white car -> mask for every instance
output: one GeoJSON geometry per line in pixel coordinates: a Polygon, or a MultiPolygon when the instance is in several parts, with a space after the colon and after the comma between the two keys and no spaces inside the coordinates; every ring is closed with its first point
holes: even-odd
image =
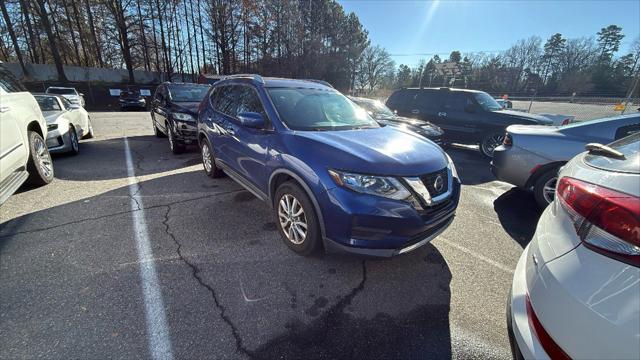
{"type": "Polygon", "coordinates": [[[78,93],[76,89],[71,87],[48,87],[45,92],[47,94],[61,95],[67,99],[74,104],[78,104],[83,107],[85,106],[84,94],[78,93]]]}
{"type": "Polygon", "coordinates": [[[542,214],[533,239],[525,249],[516,267],[507,312],[509,333],[514,357],[529,359],[640,359],[640,133],[636,133],[608,145],[592,144],[587,145],[588,152],[577,155],[559,172],[555,200],[542,214]]]}
{"type": "Polygon", "coordinates": [[[44,140],[47,135],[47,124],[34,97],[0,64],[0,205],[10,196],[26,181],[35,186],[48,184],[53,180],[54,174],[52,160],[44,140]]]}
{"type": "Polygon", "coordinates": [[[57,95],[36,94],[35,97],[46,120],[48,129],[48,134],[46,140],[46,144],[51,153],[60,153],[67,152],[76,155],[79,151],[79,139],[86,138],[92,138],[94,134],[90,118],[88,112],[79,105],[70,103],[65,97],[57,95]]]}

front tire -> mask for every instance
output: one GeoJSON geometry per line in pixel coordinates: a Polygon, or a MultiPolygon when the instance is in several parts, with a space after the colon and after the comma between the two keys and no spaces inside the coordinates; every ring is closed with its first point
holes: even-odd
{"type": "Polygon", "coordinates": [[[53,180],[54,174],[52,159],[45,142],[41,136],[34,131],[28,131],[29,150],[29,158],[27,164],[27,168],[29,175],[27,182],[32,185],[37,186],[42,186],[48,184],[53,180]]]}
{"type": "Polygon", "coordinates": [[[94,138],[94,132],[91,120],[89,117],[88,122],[88,130],[87,134],[82,138],[86,139],[89,139],[94,138]]]}
{"type": "Polygon", "coordinates": [[[493,153],[496,148],[501,145],[504,140],[505,135],[504,132],[493,132],[487,134],[483,137],[479,147],[480,151],[485,157],[489,158],[493,158],[493,153]]]}
{"type": "Polygon", "coordinates": [[[533,191],[535,199],[541,209],[545,209],[555,198],[555,191],[558,178],[558,168],[554,168],[549,170],[548,170],[539,177],[536,181],[534,185],[533,191]]]}
{"type": "Polygon", "coordinates": [[[321,242],[321,233],[318,218],[312,203],[304,190],[295,181],[287,181],[278,187],[275,197],[276,223],[282,238],[286,245],[297,254],[305,256],[311,255],[319,249],[321,242]]]}
{"type": "Polygon", "coordinates": [[[70,126],[69,131],[69,133],[70,149],[68,153],[71,155],[77,155],[79,152],[79,142],[76,130],[73,126],[70,126]]]}
{"type": "Polygon", "coordinates": [[[212,178],[219,178],[223,176],[223,170],[216,166],[215,159],[213,155],[212,149],[208,140],[203,140],[201,147],[201,152],[203,164],[204,169],[207,175],[212,178]]]}

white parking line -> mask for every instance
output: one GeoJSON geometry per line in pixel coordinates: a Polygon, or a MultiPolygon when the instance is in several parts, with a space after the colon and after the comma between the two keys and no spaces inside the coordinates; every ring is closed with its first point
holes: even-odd
{"type": "Polygon", "coordinates": [[[436,240],[447,245],[467,254],[499,269],[510,274],[514,274],[515,270],[507,266],[497,262],[473,251],[466,248],[452,241],[447,239],[440,235],[436,240]]]}
{"type": "Polygon", "coordinates": [[[173,359],[172,349],[161,290],[153,259],[153,253],[150,244],[147,226],[140,196],[138,196],[139,188],[138,182],[135,176],[135,172],[128,140],[125,135],[124,142],[129,191],[131,196],[130,205],[132,210],[137,210],[131,212],[133,220],[134,230],[138,260],[140,264],[140,275],[145,306],[145,314],[149,349],[152,359],[156,360],[165,359],[173,359]]]}

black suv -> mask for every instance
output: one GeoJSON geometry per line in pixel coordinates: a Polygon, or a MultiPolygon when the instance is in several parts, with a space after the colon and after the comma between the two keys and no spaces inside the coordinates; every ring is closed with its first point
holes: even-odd
{"type": "Polygon", "coordinates": [[[480,152],[490,158],[495,148],[503,142],[506,127],[513,124],[540,125],[551,125],[552,121],[544,117],[527,113],[503,109],[490,94],[480,91],[461,89],[439,88],[408,88],[395,91],[387,100],[386,105],[402,116],[409,116],[434,123],[443,129],[445,141],[472,144],[479,144],[480,152]]]}
{"type": "Polygon", "coordinates": [[[141,94],[139,90],[135,89],[128,89],[120,91],[119,102],[120,110],[122,111],[130,109],[146,110],[146,100],[141,94]]]}
{"type": "Polygon", "coordinates": [[[154,132],[157,137],[168,137],[170,149],[175,155],[183,152],[186,144],[195,144],[197,141],[196,135],[197,125],[196,123],[198,107],[201,101],[205,96],[211,85],[183,83],[163,83],[157,87],[151,106],[151,114],[154,132]]]}

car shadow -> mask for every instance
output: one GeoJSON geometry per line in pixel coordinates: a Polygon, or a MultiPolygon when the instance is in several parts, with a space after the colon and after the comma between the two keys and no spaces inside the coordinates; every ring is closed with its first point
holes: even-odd
{"type": "MultiPolygon", "coordinates": [[[[56,178],[65,180],[82,181],[92,181],[127,178],[127,171],[124,160],[125,155],[123,148],[123,138],[113,138],[111,139],[99,139],[80,142],[80,153],[74,156],[70,156],[63,154],[53,156],[53,163],[56,178]]],[[[197,147],[191,146],[187,147],[185,153],[178,155],[170,153],[168,142],[166,138],[158,138],[152,135],[127,137],[135,169],[136,176],[141,176],[160,173],[198,164],[201,160],[197,156],[197,147]],[[154,159],[153,163],[145,162],[146,159],[154,159]]]]}
{"type": "Polygon", "coordinates": [[[476,149],[472,147],[453,145],[443,148],[450,156],[454,163],[463,185],[477,185],[497,180],[490,170],[490,160],[485,157],[476,149]]]}
{"type": "MultiPolygon", "coordinates": [[[[246,352],[255,358],[452,358],[449,317],[451,270],[439,250],[430,244],[403,256],[384,260],[330,254],[309,258],[296,255],[285,246],[275,228],[273,213],[268,207],[227,178],[211,180],[201,171],[188,171],[160,176],[140,183],[140,197],[144,200],[145,214],[155,259],[170,258],[174,261],[155,261],[163,288],[169,324],[173,334],[187,334],[188,339],[176,336],[172,341],[175,352],[190,357],[233,357],[238,354],[198,353],[214,343],[208,340],[220,332],[220,305],[227,322],[232,323],[246,352]],[[215,290],[215,305],[209,296],[196,296],[193,291],[180,290],[186,284],[195,284],[190,266],[200,282],[215,290]]],[[[140,263],[121,264],[123,251],[135,248],[130,222],[129,189],[124,186],[99,195],[21,216],[0,225],[0,255],[10,257],[9,271],[19,277],[44,261],[51,271],[37,270],[37,286],[26,286],[31,301],[4,303],[6,324],[14,324],[14,332],[29,334],[19,320],[31,316],[40,317],[46,325],[55,324],[57,331],[48,333],[46,341],[31,341],[28,334],[23,340],[33,344],[32,355],[42,351],[62,357],[74,357],[79,354],[64,353],[79,341],[86,356],[96,355],[112,347],[128,351],[139,344],[144,333],[128,322],[126,311],[110,320],[118,323],[101,323],[89,313],[77,311],[78,306],[64,296],[82,289],[83,306],[91,306],[107,315],[118,309],[141,309],[139,290],[130,296],[120,287],[134,279],[140,263]],[[47,315],[45,302],[55,305],[57,316],[47,315]],[[121,336],[113,338],[113,328],[121,329],[121,336]],[[59,345],[54,349],[44,348],[53,343],[59,345]],[[78,334],[78,338],[66,337],[68,333],[78,334]]],[[[29,280],[11,279],[0,276],[1,287],[13,292],[29,280]]],[[[76,163],[66,162],[57,166],[64,175],[76,163]]],[[[121,357],[132,355],[126,351],[121,357]]]]}
{"type": "Polygon", "coordinates": [[[537,204],[531,192],[514,187],[504,193],[494,200],[494,209],[502,226],[509,235],[519,244],[524,248],[531,240],[535,232],[542,211],[537,204]]]}

